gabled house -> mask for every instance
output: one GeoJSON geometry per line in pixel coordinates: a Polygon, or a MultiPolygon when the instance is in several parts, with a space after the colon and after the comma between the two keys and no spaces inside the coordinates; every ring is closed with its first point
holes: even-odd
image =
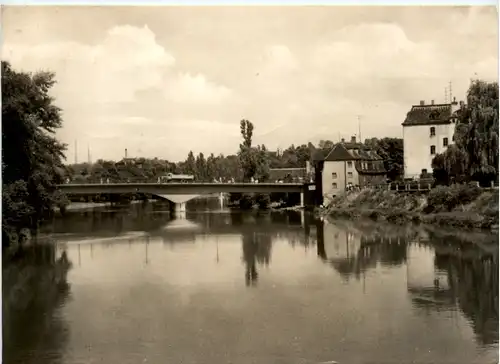
{"type": "Polygon", "coordinates": [[[323,197],[333,197],[342,193],[352,187],[365,187],[380,184],[386,182],[386,172],[383,159],[375,152],[369,149],[361,143],[356,142],[356,138],[352,137],[351,142],[346,142],[343,140],[328,151],[318,151],[314,156],[314,168],[317,196],[316,203],[323,204],[323,197]]]}

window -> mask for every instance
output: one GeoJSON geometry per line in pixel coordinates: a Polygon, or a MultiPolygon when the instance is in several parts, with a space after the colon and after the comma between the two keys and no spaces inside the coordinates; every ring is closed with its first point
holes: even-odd
{"type": "Polygon", "coordinates": [[[430,134],[431,138],[433,136],[435,136],[435,127],[430,127],[430,134]]]}
{"type": "Polygon", "coordinates": [[[337,173],[333,172],[332,174],[332,178],[335,179],[337,178],[337,173]]]}
{"type": "Polygon", "coordinates": [[[448,138],[444,137],[446,138],[443,138],[443,145],[444,147],[448,146],[448,138]]]}
{"type": "Polygon", "coordinates": [[[348,177],[351,178],[353,177],[353,173],[352,172],[348,172],[348,177]]]}
{"type": "Polygon", "coordinates": [[[332,187],[335,189],[337,189],[337,183],[332,183],[332,187]]]}
{"type": "Polygon", "coordinates": [[[433,144],[430,148],[430,152],[432,156],[433,155],[436,153],[436,148],[433,144]]]}
{"type": "Polygon", "coordinates": [[[348,163],[347,161],[347,166],[350,168],[352,168],[352,163],[350,160],[348,163]]]}

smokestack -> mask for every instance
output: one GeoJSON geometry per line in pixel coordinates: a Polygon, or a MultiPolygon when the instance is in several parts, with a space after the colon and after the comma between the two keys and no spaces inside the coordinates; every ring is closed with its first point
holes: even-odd
{"type": "Polygon", "coordinates": [[[434,100],[431,100],[431,105],[434,105],[434,100]]]}
{"type": "Polygon", "coordinates": [[[356,136],[352,136],[351,139],[351,143],[356,143],[356,136]]]}
{"type": "Polygon", "coordinates": [[[421,100],[420,102],[420,106],[424,106],[425,104],[425,100],[421,100]]]}
{"type": "Polygon", "coordinates": [[[128,153],[127,152],[127,148],[125,148],[125,158],[127,158],[128,153]]]}
{"type": "Polygon", "coordinates": [[[343,137],[341,140],[341,143],[344,143],[345,141],[345,139],[343,137]]]}

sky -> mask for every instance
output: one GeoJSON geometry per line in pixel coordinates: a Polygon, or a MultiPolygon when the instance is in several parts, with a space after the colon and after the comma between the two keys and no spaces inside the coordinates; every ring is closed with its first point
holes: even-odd
{"type": "Polygon", "coordinates": [[[498,81],[498,15],[495,7],[361,7],[312,6],[308,7],[193,7],[43,6],[2,6],[2,59],[10,61],[14,69],[25,71],[49,70],[56,74],[57,84],[52,91],[56,104],[62,108],[64,125],[57,136],[68,145],[67,162],[74,162],[76,148],[79,162],[87,161],[89,148],[93,159],[122,159],[126,147],[129,157],[157,157],[175,161],[184,160],[191,149],[195,153],[233,154],[237,152],[241,140],[239,123],[242,118],[254,123],[254,144],[264,144],[271,150],[326,139],[337,141],[361,133],[362,139],[373,137],[402,137],[402,123],[411,106],[422,100],[444,103],[447,86],[458,100],[464,100],[471,78],[498,81]]]}

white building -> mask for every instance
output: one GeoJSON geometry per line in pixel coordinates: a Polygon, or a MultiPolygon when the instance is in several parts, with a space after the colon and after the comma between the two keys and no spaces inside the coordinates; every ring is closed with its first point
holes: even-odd
{"type": "Polygon", "coordinates": [[[453,103],[443,104],[434,104],[434,100],[429,104],[425,104],[425,101],[420,101],[420,105],[413,105],[411,109],[408,113],[403,124],[404,158],[404,178],[418,178],[422,172],[432,173],[432,161],[436,154],[443,153],[454,140],[454,136],[455,126],[458,119],[457,111],[461,109],[464,105],[463,100],[458,104],[454,98],[453,103]]]}

